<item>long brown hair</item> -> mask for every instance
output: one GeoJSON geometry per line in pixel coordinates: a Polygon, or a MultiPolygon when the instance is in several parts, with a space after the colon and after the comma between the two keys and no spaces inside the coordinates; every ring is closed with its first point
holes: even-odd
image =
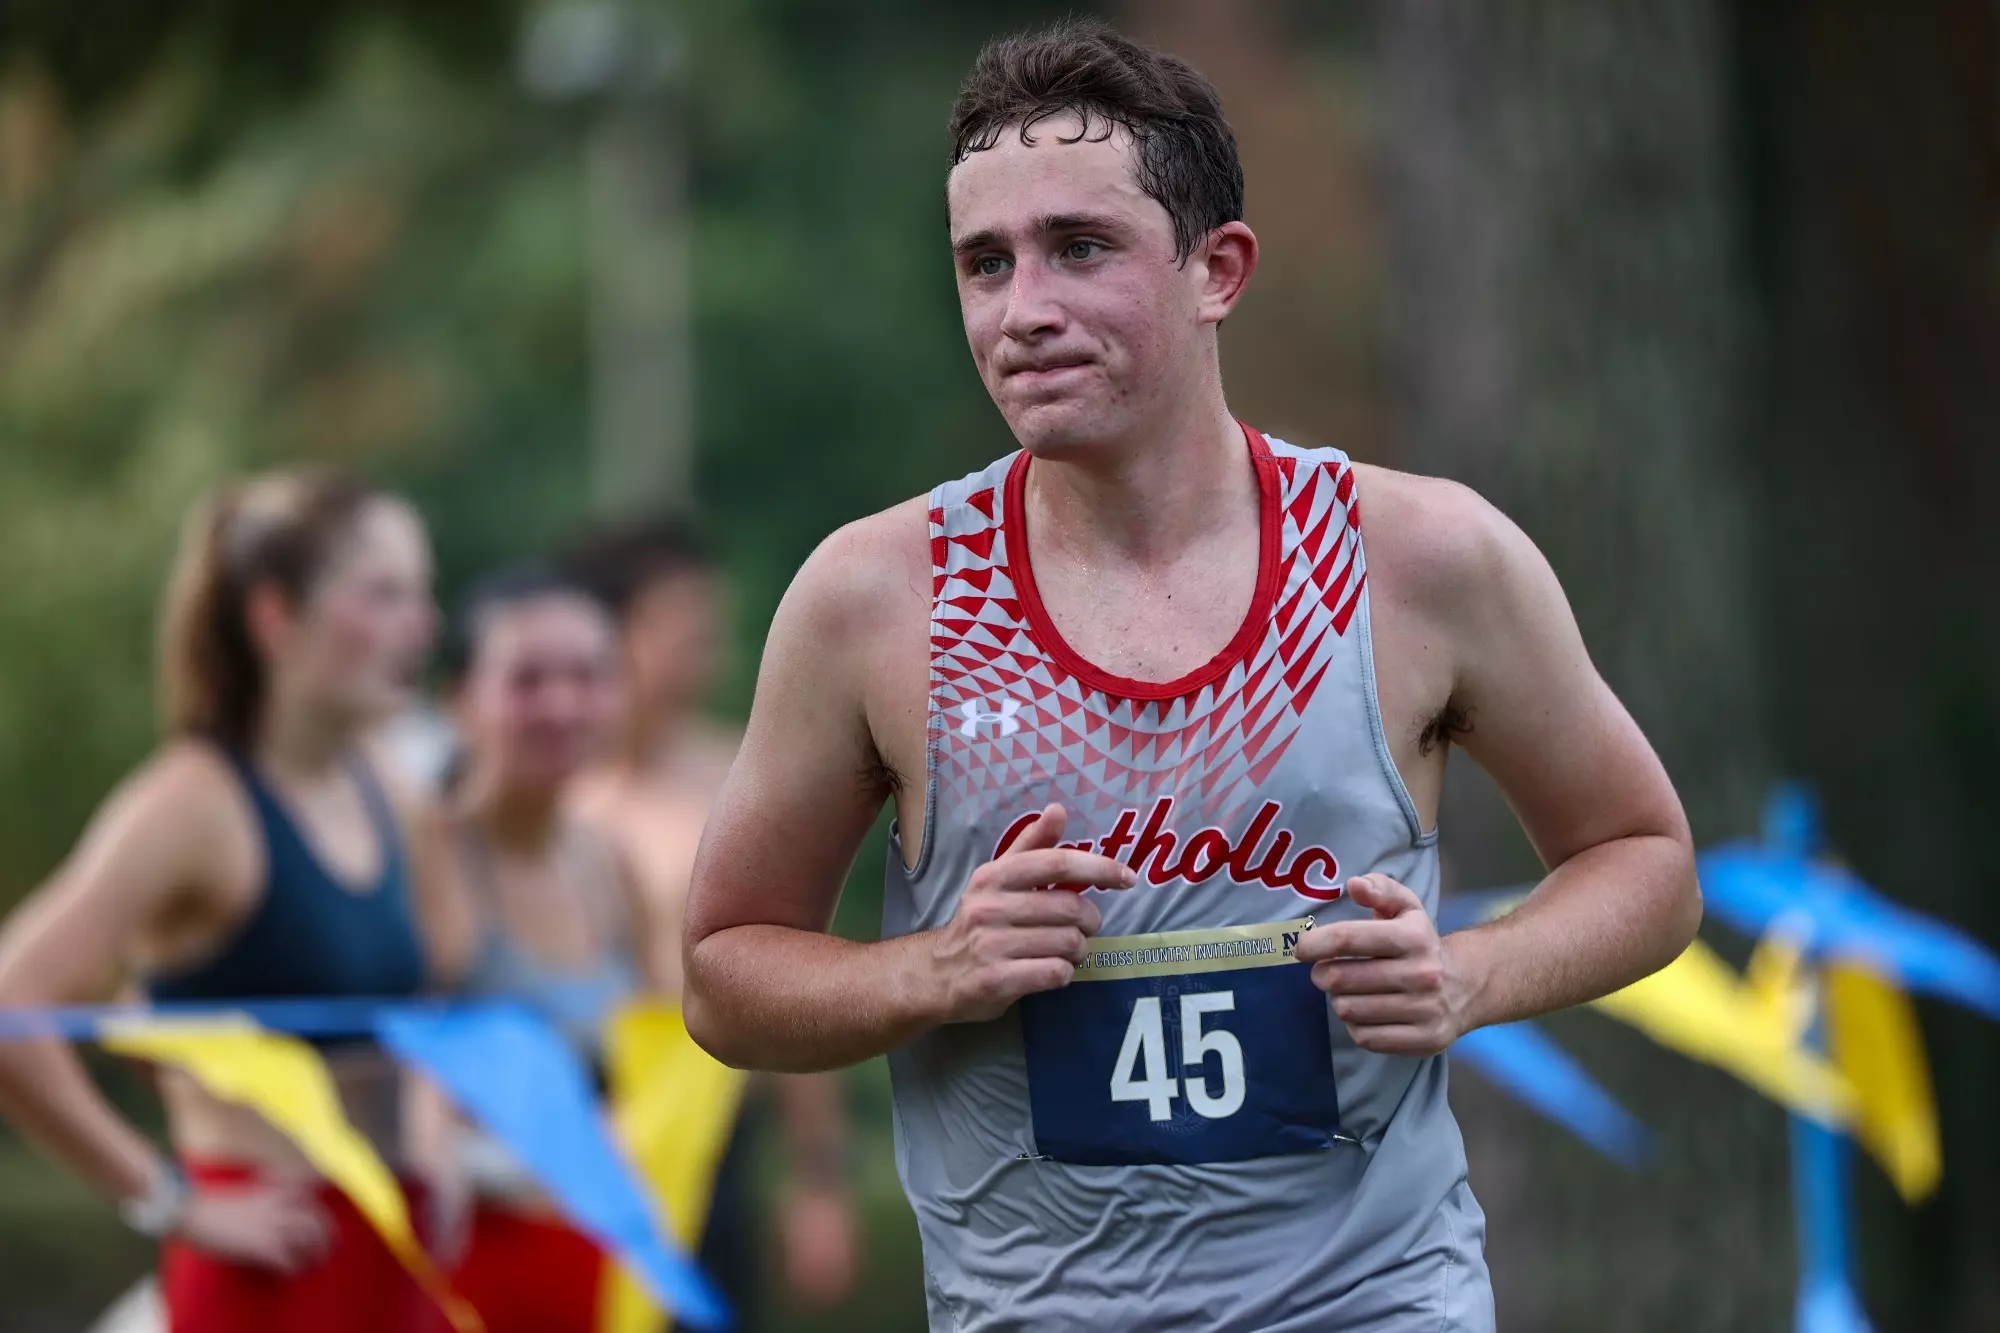
{"type": "Polygon", "coordinates": [[[205,737],[236,750],[250,746],[267,690],[266,667],[249,634],[244,611],[251,590],[269,584],[295,601],[302,601],[322,575],[366,508],[383,493],[341,473],[304,470],[263,473],[214,492],[189,515],[162,605],[159,640],[161,705],[164,725],[171,735],[205,737]]]}

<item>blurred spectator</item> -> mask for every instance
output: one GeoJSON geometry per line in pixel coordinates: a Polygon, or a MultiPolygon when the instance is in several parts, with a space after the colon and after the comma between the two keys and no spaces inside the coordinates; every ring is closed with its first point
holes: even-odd
{"type": "MultiPolygon", "coordinates": [[[[433,635],[429,550],[422,522],[400,499],[327,474],[269,474],[228,489],[190,519],[164,605],[161,680],[169,738],[103,805],[71,857],[10,919],[0,940],[0,1004],[53,1005],[104,998],[122,968],[134,961],[153,1000],[208,1001],[414,994],[426,984],[427,961],[409,904],[404,822],[360,748],[362,734],[405,705],[433,635]]],[[[176,1333],[260,1327],[318,1333],[362,1327],[413,1333],[434,1317],[428,1299],[360,1213],[266,1122],[171,1070],[159,1076],[177,1168],[108,1105],[68,1046],[54,1039],[0,1044],[0,1105],[20,1130],[112,1199],[133,1228],[162,1242],[161,1290],[176,1333]]],[[[371,1043],[325,1050],[348,1117],[390,1163],[402,1162],[402,1075],[371,1043]]]]}
{"type": "MultiPolygon", "coordinates": [[[[573,550],[570,569],[613,608],[621,624],[628,683],[624,726],[609,759],[576,784],[574,809],[616,837],[638,874],[642,892],[674,931],[657,939],[678,976],[679,928],[694,857],[711,802],[729,767],[739,736],[701,715],[715,676],[723,633],[721,579],[691,531],[674,523],[649,521],[599,533],[573,550]]],[[[764,1085],[782,1115],[786,1148],[781,1220],[784,1276],[795,1296],[813,1306],[839,1301],[853,1284],[857,1226],[845,1168],[847,1127],[839,1077],[827,1074],[771,1077],[764,1085]]],[[[759,1259],[764,1231],[751,1190],[754,1102],[724,1156],[700,1260],[752,1327],[764,1284],[759,1259]]]]}
{"type": "MultiPolygon", "coordinates": [[[[604,1024],[614,1008],[641,990],[671,991],[676,977],[656,970],[662,954],[642,944],[662,932],[612,841],[565,812],[565,787],[606,737],[617,712],[618,650],[616,625],[600,601],[571,582],[529,569],[491,576],[472,591],[449,639],[450,707],[460,738],[438,812],[425,829],[426,923],[441,964],[463,994],[521,1001],[543,1015],[600,1069],[604,1024]]],[[[599,1245],[565,1221],[499,1144],[467,1128],[456,1135],[460,1182],[473,1194],[468,1233],[459,1233],[460,1210],[448,1209],[447,1258],[457,1258],[454,1285],[483,1314],[489,1333],[594,1333],[606,1260],[599,1245]]]]}

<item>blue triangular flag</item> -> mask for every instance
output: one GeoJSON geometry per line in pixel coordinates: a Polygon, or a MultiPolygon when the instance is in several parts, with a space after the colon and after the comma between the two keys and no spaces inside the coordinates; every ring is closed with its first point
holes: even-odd
{"type": "Polygon", "coordinates": [[[585,1071],[573,1050],[546,1022],[518,1005],[485,1004],[437,1011],[391,1010],[378,1019],[378,1036],[397,1055],[435,1080],[463,1111],[508,1148],[568,1218],[637,1271],[676,1320],[700,1329],[723,1330],[731,1325],[727,1304],[703,1274],[668,1238],[647,1197],[610,1135],[585,1071]]]}
{"type": "Polygon", "coordinates": [[[1519,1022],[1477,1029],[1462,1036],[1451,1046],[1452,1057],[1465,1060],[1491,1081],[1566,1128],[1615,1161],[1632,1169],[1642,1165],[1650,1150],[1650,1132],[1533,1023],[1519,1022]]]}
{"type": "Polygon", "coordinates": [[[1895,903],[1841,868],[1771,851],[1752,843],[1733,843],[1702,855],[1699,864],[1705,904],[1711,914],[1748,934],[1760,936],[1781,918],[1806,934],[1800,945],[1813,955],[1863,958],[1898,979],[1906,989],[1947,998],[2000,1022],[2000,958],[1967,933],[1895,903]]]}

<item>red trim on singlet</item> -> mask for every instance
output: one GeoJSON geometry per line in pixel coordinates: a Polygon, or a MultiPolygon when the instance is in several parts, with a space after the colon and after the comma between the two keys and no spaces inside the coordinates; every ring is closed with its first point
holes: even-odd
{"type": "Polygon", "coordinates": [[[1277,466],[1263,435],[1240,421],[1258,479],[1260,499],[1260,543],[1258,580],[1248,612],[1232,639],[1208,662],[1180,678],[1160,683],[1118,676],[1097,667],[1072,648],[1056,628],[1041,599],[1029,556],[1024,500],[1030,455],[1022,450],[1008,472],[1004,520],[1008,571],[1031,631],[1049,657],[1085,685],[1114,697],[1136,700],[1166,700],[1190,694],[1221,677],[1255,648],[1265,634],[1280,585],[1281,496],[1277,466]]]}

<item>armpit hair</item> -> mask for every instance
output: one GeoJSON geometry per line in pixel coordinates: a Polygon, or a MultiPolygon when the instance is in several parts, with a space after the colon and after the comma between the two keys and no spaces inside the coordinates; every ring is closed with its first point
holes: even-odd
{"type": "Polygon", "coordinates": [[[902,773],[877,752],[871,750],[870,759],[856,775],[863,791],[867,794],[887,798],[901,793],[904,788],[906,779],[902,773]]]}
{"type": "Polygon", "coordinates": [[[1448,702],[1429,718],[1419,720],[1420,728],[1417,740],[1419,756],[1428,757],[1436,746],[1450,743],[1471,732],[1474,724],[1472,710],[1452,702],[1448,702]]]}

